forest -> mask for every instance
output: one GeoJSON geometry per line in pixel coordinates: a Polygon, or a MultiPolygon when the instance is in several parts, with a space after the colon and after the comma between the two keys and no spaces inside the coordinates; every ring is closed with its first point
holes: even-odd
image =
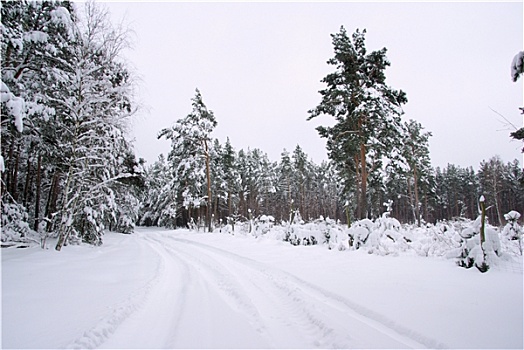
{"type": "Polygon", "coordinates": [[[172,141],[171,151],[150,165],[137,157],[128,136],[131,118],[138,112],[136,77],[122,53],[129,44],[129,31],[111,23],[107,11],[91,2],[81,5],[65,1],[14,1],[1,3],[1,102],[2,242],[37,242],[44,246],[47,239],[57,238],[56,250],[66,245],[82,242],[100,245],[106,230],[131,233],[136,225],[169,227],[201,227],[211,231],[226,224],[245,221],[265,215],[272,216],[277,223],[290,222],[297,216],[308,222],[324,216],[348,225],[358,220],[379,218],[387,209],[400,222],[421,225],[460,218],[475,219],[479,214],[479,197],[485,197],[490,225],[504,226],[506,213],[524,208],[523,169],[517,160],[506,163],[498,156],[488,155],[477,170],[450,164],[443,168],[431,166],[429,143],[431,135],[418,121],[404,119],[402,106],[408,102],[407,93],[387,86],[385,72],[389,64],[386,48],[368,53],[365,46],[365,29],[349,35],[343,27],[331,37],[335,55],[327,62],[334,70],[321,80],[327,87],[319,92],[322,98],[318,106],[313,106],[304,119],[325,115],[333,117],[336,123],[331,127],[317,127],[319,136],[326,139],[328,160],[316,165],[298,144],[293,150],[283,150],[279,160],[272,160],[260,149],[235,149],[228,139],[222,142],[211,136],[220,119],[206,105],[200,90],[188,103],[193,111],[186,116],[173,116],[174,124],[159,131],[158,137],[172,141]]]}

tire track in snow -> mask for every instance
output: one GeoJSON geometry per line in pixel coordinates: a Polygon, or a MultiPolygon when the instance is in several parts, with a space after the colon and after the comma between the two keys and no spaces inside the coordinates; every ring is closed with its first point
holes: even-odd
{"type": "MultiPolygon", "coordinates": [[[[255,330],[263,336],[267,333],[266,327],[261,320],[258,311],[247,294],[243,291],[235,278],[229,273],[225,272],[227,268],[214,260],[210,262],[205,260],[198,256],[195,256],[185,251],[178,246],[165,244],[165,237],[163,241],[157,241],[164,243],[164,249],[183,264],[189,269],[202,276],[207,283],[213,282],[213,286],[217,286],[231,301],[235,308],[240,312],[247,316],[248,321],[255,330]]],[[[178,328],[178,321],[174,328],[178,328]]],[[[179,318],[184,317],[181,314],[179,318]]]]}
{"type": "Polygon", "coordinates": [[[192,279],[189,268],[185,261],[170,253],[163,243],[145,235],[141,236],[147,244],[158,256],[162,262],[163,268],[159,273],[158,282],[150,292],[141,309],[122,322],[120,327],[101,347],[114,348],[173,348],[177,334],[178,325],[183,316],[188,294],[188,287],[191,283],[192,279]],[[147,334],[142,330],[147,330],[147,334]]]}
{"type": "MultiPolygon", "coordinates": [[[[246,314],[259,333],[264,336],[269,344],[276,344],[272,347],[320,347],[347,348],[352,347],[351,337],[347,335],[343,326],[339,325],[338,332],[327,324],[333,321],[324,322],[316,303],[311,303],[311,297],[304,295],[296,285],[280,279],[275,279],[273,274],[263,273],[249,265],[246,269],[245,264],[223,264],[209,254],[198,252],[194,249],[183,249],[178,244],[170,245],[187,259],[200,269],[199,273],[206,275],[206,279],[215,281],[216,285],[224,291],[226,298],[230,298],[233,304],[246,314]],[[253,302],[247,295],[256,297],[253,302]],[[239,283],[235,281],[242,281],[245,283],[239,283]],[[268,318],[270,322],[264,323],[268,318]],[[258,289],[258,293],[253,292],[258,289]]],[[[164,240],[169,238],[164,236],[164,240]]]]}
{"type": "MultiPolygon", "coordinates": [[[[320,342],[315,343],[318,334],[326,335],[332,332],[321,320],[308,311],[309,308],[305,300],[289,289],[284,289],[279,285],[268,284],[266,277],[256,273],[252,268],[247,271],[239,271],[238,266],[229,264],[223,264],[211,256],[194,249],[182,248],[178,241],[169,244],[169,237],[165,236],[160,239],[165,243],[164,248],[185,260],[193,269],[198,274],[213,288],[221,290],[225,301],[234,309],[244,315],[254,330],[264,338],[269,347],[274,348],[293,347],[297,348],[314,346],[323,347],[320,342]],[[299,341],[289,342],[289,333],[304,335],[314,332],[315,336],[311,342],[299,341]],[[274,328],[289,328],[289,332],[282,336],[282,332],[274,328]],[[274,325],[275,321],[281,321],[278,325],[274,325]],[[272,319],[269,323],[263,320],[272,319]],[[253,293],[253,290],[258,290],[258,293],[253,293]],[[289,343],[284,346],[280,343],[289,343]],[[263,300],[270,298],[269,302],[263,300]],[[274,339],[280,335],[280,339],[274,339]]],[[[337,347],[348,347],[341,345],[337,347]]]]}
{"type": "MultiPolygon", "coordinates": [[[[405,327],[382,315],[353,302],[343,297],[301,279],[280,269],[274,268],[252,259],[209,245],[165,234],[162,238],[189,246],[195,247],[217,263],[224,258],[235,263],[235,273],[239,274],[253,286],[246,289],[253,291],[253,287],[260,289],[258,285],[271,288],[280,292],[272,294],[262,289],[263,294],[276,305],[283,307],[291,319],[299,325],[305,333],[313,332],[315,339],[311,345],[318,347],[355,347],[352,336],[347,334],[351,331],[346,325],[349,318],[357,321],[397,342],[403,347],[424,348],[446,348],[446,345],[405,327]],[[328,313],[334,310],[340,310],[338,323],[333,321],[328,313]],[[240,266],[244,266],[244,271],[238,270],[240,266]],[[330,307],[331,311],[324,308],[330,307]],[[308,324],[303,324],[306,319],[308,324]]],[[[222,266],[232,266],[222,262],[222,266]]],[[[370,346],[363,343],[359,347],[370,346]]]]}
{"type": "Polygon", "coordinates": [[[133,292],[123,301],[111,308],[111,312],[102,317],[93,327],[83,333],[83,335],[69,343],[65,348],[72,349],[88,349],[97,348],[111,337],[122,323],[134,313],[143,307],[147,300],[150,293],[160,281],[160,279],[166,267],[165,262],[159,256],[156,263],[155,272],[152,278],[147,281],[144,285],[133,292]]]}

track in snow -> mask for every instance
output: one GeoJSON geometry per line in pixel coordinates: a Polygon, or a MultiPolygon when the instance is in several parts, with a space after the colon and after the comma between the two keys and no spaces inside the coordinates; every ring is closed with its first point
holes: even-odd
{"type": "MultiPolygon", "coordinates": [[[[159,256],[157,274],[144,288],[140,299],[129,299],[129,304],[123,308],[131,311],[122,314],[115,326],[107,328],[92,345],[105,348],[423,348],[428,347],[433,348],[445,346],[401,326],[338,295],[281,270],[228,251],[161,232],[147,232],[140,236],[159,256]]],[[[88,339],[94,333],[85,332],[88,339]]],[[[102,323],[95,329],[104,328],[102,323]]],[[[83,341],[83,346],[90,343],[83,341]]]]}

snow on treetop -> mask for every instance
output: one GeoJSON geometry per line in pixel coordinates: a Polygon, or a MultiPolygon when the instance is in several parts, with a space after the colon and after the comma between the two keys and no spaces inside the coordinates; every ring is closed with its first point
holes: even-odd
{"type": "Polygon", "coordinates": [[[52,22],[57,24],[61,24],[66,26],[70,26],[72,23],[69,11],[64,7],[60,6],[58,6],[58,7],[50,12],[52,22]]]}

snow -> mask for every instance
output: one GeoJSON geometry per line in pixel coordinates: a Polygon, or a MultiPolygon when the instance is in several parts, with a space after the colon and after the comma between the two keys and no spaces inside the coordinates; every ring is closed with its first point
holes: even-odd
{"type": "Polygon", "coordinates": [[[14,118],[14,123],[18,131],[21,132],[23,131],[23,119],[25,116],[25,102],[22,98],[13,96],[9,101],[7,101],[6,105],[11,114],[14,118]]]}
{"type": "Polygon", "coordinates": [[[26,41],[38,43],[43,43],[47,42],[49,38],[48,34],[41,31],[32,31],[24,33],[24,40],[26,41]]]}
{"type": "Polygon", "coordinates": [[[0,81],[0,102],[4,103],[5,102],[9,101],[12,95],[9,88],[8,87],[3,81],[0,81]]]}
{"type": "Polygon", "coordinates": [[[519,212],[513,210],[504,215],[505,219],[509,221],[515,221],[519,219],[520,217],[521,216],[519,212]]]}
{"type": "Polygon", "coordinates": [[[5,103],[10,115],[14,116],[14,123],[18,131],[21,132],[23,131],[23,120],[25,117],[25,102],[23,98],[18,97],[13,94],[4,82],[1,82],[0,89],[0,101],[5,103]]]}
{"type": "Polygon", "coordinates": [[[70,37],[73,35],[73,24],[69,11],[65,8],[61,6],[58,6],[58,7],[50,12],[52,22],[59,25],[63,25],[67,30],[70,37]]]}
{"type": "Polygon", "coordinates": [[[516,82],[518,78],[524,71],[524,51],[521,51],[515,55],[512,61],[511,68],[511,76],[513,81],[516,82]]]}
{"type": "Polygon", "coordinates": [[[197,233],[188,231],[138,228],[133,235],[109,233],[104,236],[104,245],[96,247],[87,245],[65,247],[61,252],[31,247],[23,249],[2,248],[2,348],[347,348],[523,348],[523,282],[522,265],[499,265],[482,274],[475,269],[463,269],[445,259],[411,255],[389,256],[370,255],[364,250],[328,250],[325,245],[295,246],[263,236],[233,235],[222,233],[197,233]]]}

